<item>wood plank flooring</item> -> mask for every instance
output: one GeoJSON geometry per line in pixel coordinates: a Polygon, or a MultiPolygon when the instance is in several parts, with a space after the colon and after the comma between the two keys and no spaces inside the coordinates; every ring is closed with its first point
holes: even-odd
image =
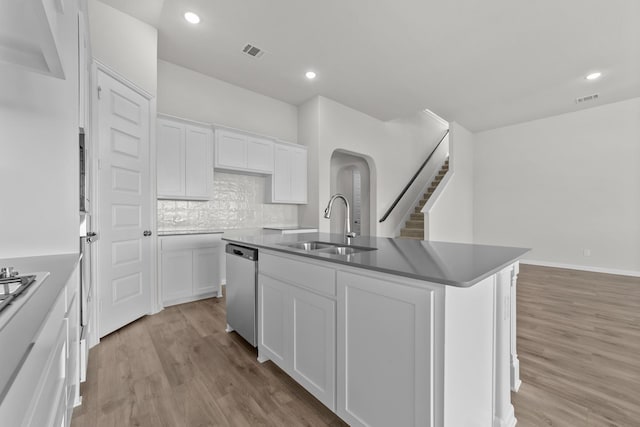
{"type": "MultiPolygon", "coordinates": [[[[256,360],[256,351],[236,335],[225,333],[224,299],[209,299],[168,308],[156,315],[143,318],[104,338],[100,345],[91,350],[87,382],[82,385],[83,405],[74,410],[73,427],[126,426],[341,426],[343,422],[270,362],[261,365],[256,360]]],[[[640,426],[640,278],[636,278],[522,265],[518,283],[518,349],[523,384],[519,392],[512,395],[519,427],[540,426],[612,426],[627,427],[640,426]]]]}
{"type": "Polygon", "coordinates": [[[640,278],[593,273],[535,266],[522,265],[518,280],[517,313],[518,348],[522,385],[518,393],[511,394],[519,427],[534,426],[640,426],[640,278]]]}
{"type": "Polygon", "coordinates": [[[257,351],[235,334],[225,332],[225,299],[212,299],[170,307],[155,315],[145,317],[107,336],[90,353],[87,381],[81,388],[84,403],[73,411],[72,427],[183,426],[344,426],[343,422],[271,362],[260,364],[256,361],[257,351]]]}

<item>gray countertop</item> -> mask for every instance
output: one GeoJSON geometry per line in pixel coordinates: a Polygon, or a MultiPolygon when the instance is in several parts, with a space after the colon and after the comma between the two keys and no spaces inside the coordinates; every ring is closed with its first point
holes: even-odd
{"type": "Polygon", "coordinates": [[[22,275],[37,273],[38,280],[28,288],[5,309],[0,314],[0,338],[2,358],[0,365],[0,402],[9,387],[12,375],[49,312],[58,295],[67,283],[80,259],[79,254],[64,254],[58,255],[16,258],[8,259],[0,259],[0,267],[14,267],[22,275]]]}
{"type": "Polygon", "coordinates": [[[339,243],[345,243],[345,238],[341,235],[322,233],[303,233],[301,234],[246,236],[224,236],[223,240],[243,245],[277,251],[365,269],[377,271],[457,287],[468,287],[492,275],[517,260],[530,249],[521,248],[403,239],[382,238],[363,236],[349,240],[349,245],[356,246],[373,247],[378,249],[349,255],[338,255],[290,248],[285,245],[299,242],[312,241],[339,243]]]}
{"type": "Polygon", "coordinates": [[[184,235],[207,234],[222,234],[225,232],[222,230],[159,230],[157,233],[159,237],[168,236],[184,235]]]}
{"type": "Polygon", "coordinates": [[[318,229],[315,227],[293,226],[273,226],[269,227],[263,227],[263,229],[268,230],[284,231],[297,230],[308,230],[312,232],[314,232],[318,229]]]}

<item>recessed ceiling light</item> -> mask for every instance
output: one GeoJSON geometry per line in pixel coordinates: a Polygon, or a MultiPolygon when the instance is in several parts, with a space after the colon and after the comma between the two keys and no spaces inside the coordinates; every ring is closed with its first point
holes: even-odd
{"type": "Polygon", "coordinates": [[[316,78],[316,73],[312,71],[307,71],[305,74],[306,78],[310,80],[312,80],[316,78]]]}
{"type": "Polygon", "coordinates": [[[200,21],[200,17],[196,14],[192,12],[186,12],[184,15],[185,20],[192,24],[198,24],[200,21]]]}
{"type": "Polygon", "coordinates": [[[586,76],[586,79],[589,80],[595,80],[601,77],[602,73],[600,72],[595,72],[586,76]]]}

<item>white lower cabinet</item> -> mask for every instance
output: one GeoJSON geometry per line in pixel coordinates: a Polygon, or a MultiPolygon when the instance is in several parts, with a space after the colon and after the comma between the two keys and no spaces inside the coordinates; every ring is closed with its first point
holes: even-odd
{"type": "Polygon", "coordinates": [[[501,285],[506,296],[511,280],[512,265],[468,288],[450,286],[269,251],[259,253],[258,356],[260,361],[271,360],[351,426],[383,427],[387,426],[444,427],[475,426],[513,427],[515,420],[509,394],[509,360],[508,331],[510,318],[495,307],[511,307],[507,298],[496,304],[496,284],[501,285]]]}
{"type": "Polygon", "coordinates": [[[338,271],[337,360],[337,414],[351,426],[434,426],[434,404],[432,384],[433,351],[434,347],[433,316],[434,290],[405,285],[402,281],[398,282],[338,271]]]}
{"type": "Polygon", "coordinates": [[[221,261],[224,254],[224,247],[221,240],[221,234],[200,234],[196,235],[188,235],[166,236],[160,237],[160,279],[162,286],[162,299],[165,306],[183,303],[213,296],[221,296],[220,284],[221,280],[221,261]]]}
{"type": "MultiPolygon", "coordinates": [[[[12,384],[0,402],[0,425],[5,426],[64,427],[69,426],[74,405],[79,402],[78,390],[79,380],[78,358],[79,354],[79,310],[78,306],[79,290],[78,271],[77,267],[68,281],[60,291],[39,330],[25,354],[23,362],[16,372],[12,384]]],[[[47,286],[46,282],[39,286],[47,286]]]]}
{"type": "Polygon", "coordinates": [[[259,265],[270,264],[259,276],[259,319],[258,344],[260,361],[270,359],[330,409],[335,410],[335,312],[336,302],[332,296],[322,296],[298,284],[295,273],[304,263],[284,259],[268,255],[260,255],[259,265]]]}
{"type": "Polygon", "coordinates": [[[291,287],[290,292],[292,303],[292,321],[293,329],[290,337],[292,349],[291,356],[292,360],[291,375],[295,379],[330,409],[335,410],[335,351],[336,335],[335,328],[336,302],[330,299],[296,287],[291,287]]]}

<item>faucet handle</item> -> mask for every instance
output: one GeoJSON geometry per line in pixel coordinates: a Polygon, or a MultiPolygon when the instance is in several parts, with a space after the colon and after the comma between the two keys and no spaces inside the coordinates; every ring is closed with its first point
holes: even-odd
{"type": "Polygon", "coordinates": [[[355,232],[348,232],[350,233],[346,233],[346,237],[350,238],[354,238],[358,236],[357,235],[355,232]]]}

